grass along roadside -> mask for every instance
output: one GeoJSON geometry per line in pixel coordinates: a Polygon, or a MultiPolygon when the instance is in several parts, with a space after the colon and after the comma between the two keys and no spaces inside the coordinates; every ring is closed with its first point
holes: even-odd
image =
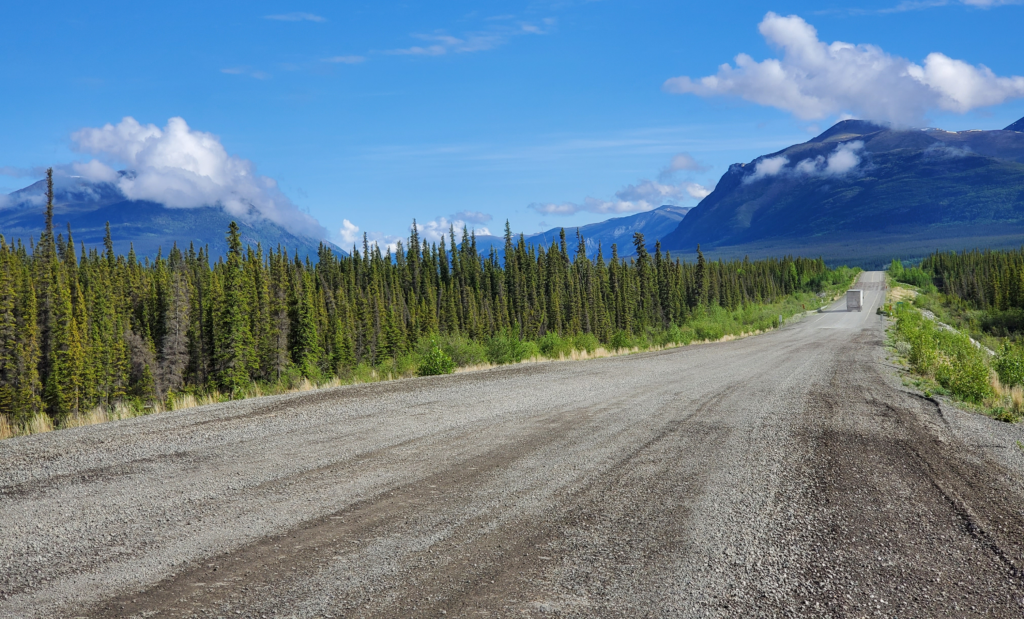
{"type": "Polygon", "coordinates": [[[935,319],[925,316],[924,307],[937,307],[931,297],[934,292],[890,279],[886,305],[894,319],[887,330],[887,345],[896,362],[907,369],[904,385],[916,387],[927,396],[946,396],[962,408],[1008,422],[1021,421],[1024,413],[1024,357],[1014,357],[1010,348],[996,355],[990,354],[966,333],[940,323],[942,316],[934,311],[935,319]]]}
{"type": "Polygon", "coordinates": [[[157,413],[182,410],[247,398],[303,392],[349,385],[382,382],[444,372],[423,372],[424,361],[438,348],[451,362],[451,371],[457,373],[488,370],[502,365],[567,361],[578,361],[665,350],[693,344],[724,342],[765,333],[779,327],[779,316],[783,322],[816,310],[834,301],[850,287],[860,273],[860,269],[843,269],[836,281],[819,293],[807,292],[794,293],[773,304],[750,304],[731,311],[716,305],[697,312],[684,325],[672,325],[666,329],[634,333],[623,330],[615,332],[608,343],[602,343],[592,334],[564,335],[549,333],[536,340],[520,340],[512,333],[502,332],[484,340],[475,340],[464,335],[449,335],[424,338],[412,352],[374,367],[361,363],[343,376],[326,377],[322,381],[305,377],[294,367],[272,383],[254,383],[232,394],[214,390],[170,393],[164,400],[148,402],[130,400],[107,407],[99,406],[54,425],[48,415],[38,414],[22,425],[12,425],[6,417],[0,414],[0,439],[24,436],[132,418],[157,413]]]}

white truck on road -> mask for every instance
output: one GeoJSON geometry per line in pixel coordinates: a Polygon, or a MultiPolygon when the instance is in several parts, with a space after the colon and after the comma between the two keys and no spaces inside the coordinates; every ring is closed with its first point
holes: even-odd
{"type": "Polygon", "coordinates": [[[846,297],[847,301],[847,311],[862,311],[863,305],[863,290],[857,289],[852,290],[848,290],[846,297]]]}

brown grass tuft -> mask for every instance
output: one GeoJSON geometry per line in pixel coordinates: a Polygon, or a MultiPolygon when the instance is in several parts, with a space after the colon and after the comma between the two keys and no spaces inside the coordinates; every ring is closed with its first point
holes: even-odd
{"type": "Polygon", "coordinates": [[[16,435],[15,434],[13,429],[10,425],[5,415],[0,415],[0,440],[11,438],[16,435]]]}

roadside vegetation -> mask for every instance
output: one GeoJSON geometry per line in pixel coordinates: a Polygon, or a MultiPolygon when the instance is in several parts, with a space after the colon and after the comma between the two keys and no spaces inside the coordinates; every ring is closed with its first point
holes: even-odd
{"type": "Polygon", "coordinates": [[[622,260],[614,244],[607,262],[600,247],[595,260],[587,259],[586,241],[577,234],[571,247],[564,232],[550,247],[530,246],[506,229],[504,255],[478,253],[474,236],[464,229],[459,240],[454,229],[439,244],[422,241],[414,224],[408,242],[385,250],[368,242],[345,257],[322,245],[316,262],[289,255],[284,248],[243,247],[242,232],[234,222],[227,232],[228,256],[213,261],[206,248],[177,248],[154,259],[114,254],[108,232],[104,251],[75,246],[70,228],[65,236],[52,230],[52,184],[49,186],[45,233],[28,243],[0,238],[0,436],[26,434],[235,399],[530,361],[590,358],[736,337],[775,328],[780,320],[817,306],[853,281],[856,269],[829,269],[822,260],[798,258],[710,262],[698,251],[694,262],[685,262],[660,250],[648,253],[642,234],[635,237],[636,257],[622,260]]]}
{"type": "Polygon", "coordinates": [[[953,253],[937,253],[927,258],[917,267],[908,267],[894,260],[888,271],[892,284],[886,309],[896,320],[889,333],[892,349],[913,374],[909,382],[927,394],[948,396],[962,406],[1004,421],[1016,422],[1024,418],[1024,266],[1024,252],[1015,250],[953,253]]]}

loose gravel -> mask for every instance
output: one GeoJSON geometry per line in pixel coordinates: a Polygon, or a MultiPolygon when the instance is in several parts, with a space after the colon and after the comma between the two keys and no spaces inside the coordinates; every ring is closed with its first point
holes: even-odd
{"type": "Polygon", "coordinates": [[[1022,428],[963,412],[905,389],[883,352],[884,320],[873,312],[883,295],[880,273],[864,275],[865,312],[828,311],[760,337],[593,361],[539,364],[263,398],[3,441],[0,450],[0,617],[233,617],[1024,617],[1024,456],[1022,428]]]}

